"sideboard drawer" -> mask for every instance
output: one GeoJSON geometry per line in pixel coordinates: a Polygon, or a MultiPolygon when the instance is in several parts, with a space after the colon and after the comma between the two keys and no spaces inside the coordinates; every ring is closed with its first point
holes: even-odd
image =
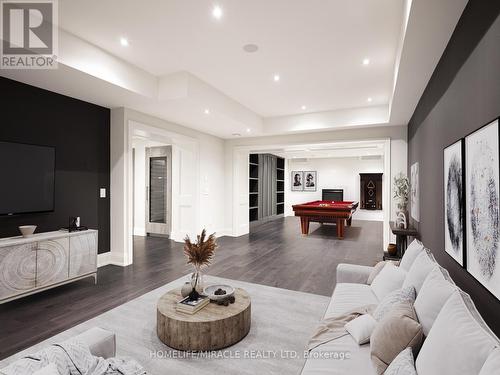
{"type": "Polygon", "coordinates": [[[72,236],[69,238],[70,244],[69,277],[71,278],[76,277],[97,271],[97,232],[91,232],[89,233],[83,233],[79,235],[72,236]]]}
{"type": "Polygon", "coordinates": [[[36,288],[57,283],[64,281],[68,279],[69,269],[69,238],[65,237],[64,238],[42,241],[38,243],[37,251],[36,288]]]}
{"type": "Polygon", "coordinates": [[[13,246],[3,247],[0,248],[0,300],[8,298],[30,290],[34,289],[36,285],[36,258],[37,242],[13,246]]]}

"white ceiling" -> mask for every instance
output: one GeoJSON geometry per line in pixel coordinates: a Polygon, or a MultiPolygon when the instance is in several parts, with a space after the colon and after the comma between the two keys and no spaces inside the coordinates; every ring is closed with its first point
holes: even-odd
{"type": "Polygon", "coordinates": [[[403,19],[403,1],[397,0],[221,0],[217,4],[223,8],[224,16],[218,21],[211,16],[213,2],[196,0],[151,0],[147,1],[97,0],[73,1],[60,1],[60,27],[157,76],[183,71],[188,71],[264,117],[303,113],[302,104],[311,112],[376,105],[388,104],[391,95],[394,66],[403,19]],[[256,53],[245,53],[242,48],[246,43],[255,43],[260,47],[256,53]],[[126,36],[130,45],[125,48],[118,43],[121,36],[126,36]],[[361,61],[369,56],[371,64],[365,68],[361,61]],[[281,78],[277,85],[273,80],[274,73],[279,73],[281,78]],[[372,103],[367,103],[367,97],[372,97],[372,103]]]}
{"type": "Polygon", "coordinates": [[[214,2],[195,0],[59,0],[59,69],[50,71],[1,70],[0,75],[111,108],[123,106],[224,138],[232,138],[234,133],[250,136],[331,130],[355,126],[398,125],[407,123],[441,55],[466,4],[467,0],[262,0],[222,0],[217,3],[225,12],[219,21],[211,17],[214,2]],[[248,43],[258,44],[259,50],[252,54],[243,51],[242,46],[248,43]],[[127,48],[120,44],[121,36],[130,40],[127,48]],[[281,75],[278,84],[272,80],[275,73],[281,75]],[[371,59],[368,67],[361,64],[364,58],[371,59]]]}

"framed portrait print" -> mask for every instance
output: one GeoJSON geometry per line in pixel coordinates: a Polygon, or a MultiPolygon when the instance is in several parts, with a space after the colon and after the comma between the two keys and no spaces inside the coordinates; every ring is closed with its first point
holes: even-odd
{"type": "Polygon", "coordinates": [[[466,193],[466,263],[468,272],[472,275],[495,296],[500,299],[500,269],[499,226],[499,186],[500,182],[499,175],[499,118],[487,124],[465,137],[466,179],[465,189],[466,193]]]}
{"type": "Polygon", "coordinates": [[[315,171],[304,171],[304,177],[303,175],[304,181],[304,191],[316,191],[317,189],[317,172],[315,171]]]}
{"type": "Polygon", "coordinates": [[[303,191],[304,189],[304,172],[302,171],[292,171],[291,174],[291,191],[303,191]]]}
{"type": "Polygon", "coordinates": [[[444,149],[444,225],[445,251],[456,261],[462,266],[464,266],[464,251],[465,247],[464,232],[465,197],[464,192],[464,141],[462,139],[444,149]]]}

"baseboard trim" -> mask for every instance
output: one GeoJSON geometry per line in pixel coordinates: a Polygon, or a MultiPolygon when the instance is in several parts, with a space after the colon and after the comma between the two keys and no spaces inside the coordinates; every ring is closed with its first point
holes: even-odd
{"type": "Polygon", "coordinates": [[[129,265],[124,262],[120,259],[116,259],[113,255],[112,252],[105,252],[107,253],[98,254],[97,264],[97,268],[109,265],[114,265],[124,267],[129,265]]]}

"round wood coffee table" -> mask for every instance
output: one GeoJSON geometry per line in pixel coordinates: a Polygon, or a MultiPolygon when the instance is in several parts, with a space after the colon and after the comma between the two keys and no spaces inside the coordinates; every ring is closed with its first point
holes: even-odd
{"type": "Polygon", "coordinates": [[[182,299],[179,288],[168,292],[159,299],[157,306],[157,335],[162,342],[174,349],[186,351],[204,351],[221,349],[232,345],[243,339],[249,333],[251,320],[251,300],[247,292],[239,288],[235,289],[235,303],[226,306],[210,303],[199,311],[192,315],[176,311],[176,303],[182,299]]]}

